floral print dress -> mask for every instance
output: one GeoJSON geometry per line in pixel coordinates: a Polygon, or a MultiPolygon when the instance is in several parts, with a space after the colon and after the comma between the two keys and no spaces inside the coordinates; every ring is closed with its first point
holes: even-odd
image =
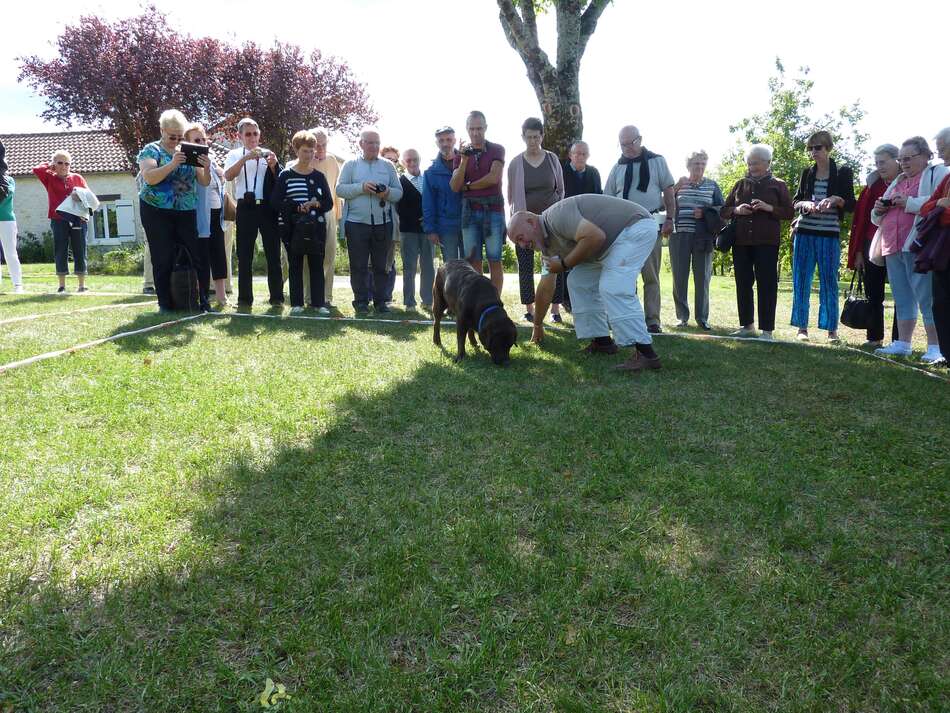
{"type": "MultiPolygon", "coordinates": [[[[151,186],[142,180],[139,196],[144,202],[156,208],[182,211],[195,210],[197,205],[196,168],[182,164],[161,182],[151,186]]],[[[137,160],[151,159],[156,161],[158,168],[172,161],[172,155],[157,141],[146,145],[139,154],[137,160]]]]}

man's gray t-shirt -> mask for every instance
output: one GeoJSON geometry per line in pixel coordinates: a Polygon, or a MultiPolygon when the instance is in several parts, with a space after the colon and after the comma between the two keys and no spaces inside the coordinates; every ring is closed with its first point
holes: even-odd
{"type": "Polygon", "coordinates": [[[541,253],[549,257],[557,255],[563,258],[577,245],[576,234],[581,220],[585,219],[600,228],[605,234],[606,240],[601,250],[596,254],[589,257],[588,261],[597,260],[606,252],[623,230],[640,220],[653,218],[649,212],[640,205],[631,201],[599,194],[582,194],[562,200],[541,213],[544,247],[541,253]]]}
{"type": "MultiPolygon", "coordinates": [[[[675,181],[668,167],[665,159],[661,156],[655,156],[648,161],[650,173],[650,179],[645,192],[640,192],[637,188],[639,181],[640,163],[632,164],[633,178],[627,200],[637,203],[646,208],[649,213],[664,210],[663,194],[664,190],[674,185],[675,181]]],[[[604,185],[604,194],[623,198],[624,179],[627,167],[618,163],[613,166],[604,185]]]]}

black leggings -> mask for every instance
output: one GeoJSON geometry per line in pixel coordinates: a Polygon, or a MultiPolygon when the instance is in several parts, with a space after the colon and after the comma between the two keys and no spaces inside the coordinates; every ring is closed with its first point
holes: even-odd
{"type": "MultiPolygon", "coordinates": [[[[525,305],[534,303],[535,299],[534,268],[534,250],[515,246],[518,261],[519,275],[519,283],[521,303],[525,305]]],[[[552,304],[562,304],[563,298],[565,281],[563,273],[558,273],[552,304]]]]}
{"type": "MultiPolygon", "coordinates": [[[[151,256],[155,290],[160,308],[173,309],[170,294],[170,281],[178,246],[184,246],[190,253],[200,276],[202,272],[201,267],[201,250],[198,245],[196,214],[195,210],[177,210],[157,208],[140,200],[140,213],[151,256]]],[[[207,286],[207,276],[204,282],[207,286]]]]}

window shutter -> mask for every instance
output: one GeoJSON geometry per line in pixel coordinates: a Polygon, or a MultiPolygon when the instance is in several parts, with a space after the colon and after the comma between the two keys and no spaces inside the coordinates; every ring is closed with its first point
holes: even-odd
{"type": "Polygon", "coordinates": [[[135,238],[135,221],[132,201],[122,200],[117,200],[115,206],[118,229],[118,236],[113,236],[124,240],[135,238]]]}

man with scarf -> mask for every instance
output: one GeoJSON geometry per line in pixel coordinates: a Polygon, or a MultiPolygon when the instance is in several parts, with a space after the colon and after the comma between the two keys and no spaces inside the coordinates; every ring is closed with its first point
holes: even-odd
{"type": "Polygon", "coordinates": [[[662,253],[662,236],[672,234],[676,208],[673,177],[663,156],[653,153],[644,147],[638,127],[630,125],[622,128],[618,134],[622,155],[617,164],[611,169],[603,189],[603,194],[632,201],[642,206],[652,214],[658,224],[658,235],[653,251],[643,266],[642,272],[646,321],[649,333],[661,333],[660,311],[661,303],[659,277],[662,253]]]}

